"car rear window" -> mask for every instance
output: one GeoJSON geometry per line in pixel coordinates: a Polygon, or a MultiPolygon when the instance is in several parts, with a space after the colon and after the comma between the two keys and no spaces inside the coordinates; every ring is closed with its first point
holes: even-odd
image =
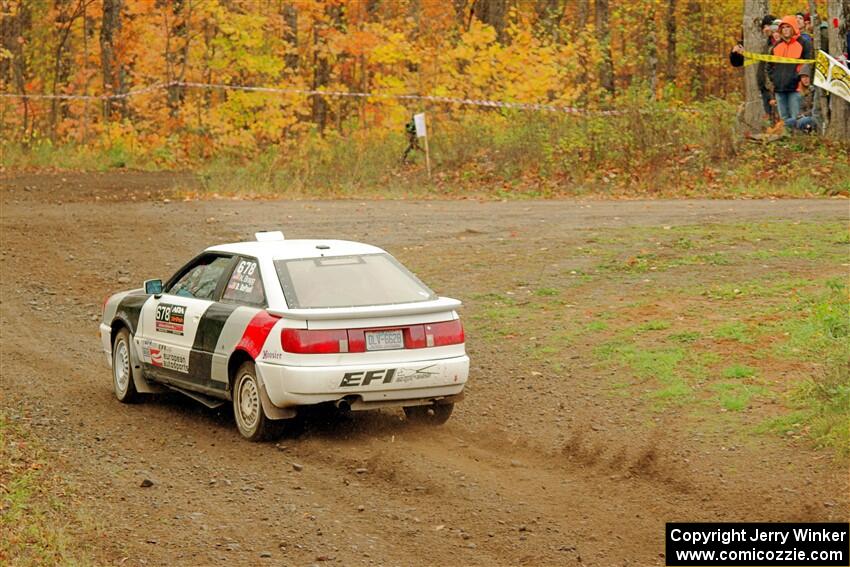
{"type": "Polygon", "coordinates": [[[289,308],[329,308],[383,305],[426,301],[435,299],[436,295],[408,270],[388,254],[365,254],[275,261],[276,270],[289,308]]]}

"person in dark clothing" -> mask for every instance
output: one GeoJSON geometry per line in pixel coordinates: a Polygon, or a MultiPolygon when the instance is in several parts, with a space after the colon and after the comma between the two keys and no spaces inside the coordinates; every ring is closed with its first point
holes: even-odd
{"type": "MultiPolygon", "coordinates": [[[[767,68],[769,77],[774,87],[774,94],[781,119],[788,128],[794,128],[799,113],[801,100],[798,88],[802,64],[788,63],[768,63],[767,68]]],[[[796,17],[788,15],[782,18],[779,30],[781,40],[773,47],[771,54],[776,56],[794,59],[810,59],[814,56],[811,42],[801,40],[796,26],[797,22],[796,17]]]]}
{"type": "MultiPolygon", "coordinates": [[[[743,39],[740,39],[736,45],[731,50],[729,54],[730,65],[734,67],[740,67],[744,65],[744,59],[743,54],[744,48],[743,43],[743,39]]],[[[772,15],[768,14],[763,17],[762,22],[762,31],[767,41],[767,48],[769,49],[773,44],[771,40],[771,25],[776,18],[772,15]]]]}
{"type": "Polygon", "coordinates": [[[799,116],[797,118],[795,124],[796,129],[800,130],[807,133],[816,132],[819,127],[819,114],[817,106],[817,97],[815,97],[815,89],[811,84],[810,75],[813,68],[812,64],[807,64],[802,69],[800,73],[800,85],[799,89],[801,97],[801,104],[799,116]]]}
{"type": "Polygon", "coordinates": [[[797,27],[800,37],[804,40],[814,44],[812,36],[808,32],[808,28],[811,27],[811,18],[810,14],[806,13],[798,12],[795,16],[797,20],[797,27]]]}
{"type": "Polygon", "coordinates": [[[424,151],[418,142],[414,117],[410,120],[405,126],[405,130],[408,138],[408,145],[403,155],[402,164],[406,164],[409,153],[414,150],[424,151]]]}
{"type": "Polygon", "coordinates": [[[822,21],[819,27],[820,39],[821,50],[829,54],[829,41],[828,24],[822,21]]]}
{"type": "MultiPolygon", "coordinates": [[[[776,122],[776,116],[774,98],[772,90],[772,86],[768,84],[768,80],[765,62],[759,61],[757,64],[757,82],[763,105],[763,109],[766,116],[771,122],[776,122]]],[[[773,45],[773,34],[772,25],[775,19],[773,15],[767,14],[762,19],[762,32],[765,37],[765,48],[764,53],[769,53],[773,45]]],[[[740,67],[744,65],[744,61],[743,52],[744,50],[742,38],[732,49],[729,54],[730,64],[734,67],[740,67]]]]}

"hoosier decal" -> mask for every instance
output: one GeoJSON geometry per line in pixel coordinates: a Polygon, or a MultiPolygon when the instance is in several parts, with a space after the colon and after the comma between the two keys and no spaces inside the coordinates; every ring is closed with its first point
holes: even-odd
{"type": "Polygon", "coordinates": [[[185,306],[161,303],[157,306],[156,313],[156,322],[155,327],[158,332],[180,335],[184,335],[185,306]]]}

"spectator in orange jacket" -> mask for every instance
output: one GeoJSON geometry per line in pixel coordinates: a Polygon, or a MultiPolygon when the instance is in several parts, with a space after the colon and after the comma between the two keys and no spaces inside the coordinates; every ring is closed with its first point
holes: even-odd
{"type": "MultiPolygon", "coordinates": [[[[800,111],[801,99],[798,89],[802,64],[790,63],[769,63],[767,71],[774,88],[774,94],[781,119],[789,129],[795,126],[797,117],[800,111]]],[[[797,59],[810,59],[814,56],[811,42],[801,39],[797,27],[797,20],[795,16],[788,15],[783,17],[779,26],[780,41],[773,47],[771,53],[776,56],[797,59]]]]}

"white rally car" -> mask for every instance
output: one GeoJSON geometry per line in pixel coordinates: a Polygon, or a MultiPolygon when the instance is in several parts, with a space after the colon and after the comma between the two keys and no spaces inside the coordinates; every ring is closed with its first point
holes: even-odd
{"type": "Polygon", "coordinates": [[[388,253],[372,245],[340,240],[285,240],[281,232],[260,232],[255,241],[212,246],[177,271],[167,282],[147,280],[143,288],[118,293],[105,300],[100,330],[103,347],[112,372],[115,395],[122,403],[135,401],[143,394],[172,388],[214,408],[231,399],[239,432],[251,441],[269,438],[297,414],[297,407],[330,402],[347,411],[402,406],[409,420],[438,424],[445,423],[462,394],[468,375],[469,360],[465,351],[464,332],[456,310],[462,304],[454,299],[439,297],[388,253]]]}

